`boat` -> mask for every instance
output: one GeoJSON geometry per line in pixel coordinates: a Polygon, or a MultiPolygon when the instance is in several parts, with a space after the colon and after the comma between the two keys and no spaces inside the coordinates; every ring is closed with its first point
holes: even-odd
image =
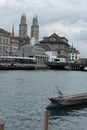
{"type": "Polygon", "coordinates": [[[32,70],[36,69],[36,58],[34,57],[25,57],[11,56],[0,56],[0,70],[32,70]]]}
{"type": "Polygon", "coordinates": [[[48,99],[52,102],[46,107],[46,109],[50,109],[61,108],[65,108],[75,106],[82,105],[80,106],[85,105],[87,105],[87,93],[82,93],[80,94],[70,95],[66,96],[60,95],[57,97],[50,98],[48,99]]]}

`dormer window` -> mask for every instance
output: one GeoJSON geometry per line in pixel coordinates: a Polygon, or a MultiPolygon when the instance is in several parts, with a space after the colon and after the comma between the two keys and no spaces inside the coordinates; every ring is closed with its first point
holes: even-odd
{"type": "Polygon", "coordinates": [[[50,42],[51,41],[55,42],[56,40],[56,38],[50,38],[50,42]]]}

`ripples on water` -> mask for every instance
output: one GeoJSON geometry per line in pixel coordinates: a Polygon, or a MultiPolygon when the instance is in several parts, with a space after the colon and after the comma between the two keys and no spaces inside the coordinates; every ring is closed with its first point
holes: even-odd
{"type": "MultiPolygon", "coordinates": [[[[87,72],[73,71],[58,71],[48,70],[40,71],[42,70],[34,71],[0,71],[0,123],[4,123],[5,125],[5,130],[40,130],[44,129],[44,116],[45,108],[49,103],[48,97],[49,98],[50,97],[57,96],[58,95],[56,87],[58,87],[63,93],[65,95],[87,92],[87,72]]],[[[87,130],[87,107],[82,107],[84,108],[77,108],[65,110],[58,111],[50,111],[49,114],[49,130],[87,130]]]]}

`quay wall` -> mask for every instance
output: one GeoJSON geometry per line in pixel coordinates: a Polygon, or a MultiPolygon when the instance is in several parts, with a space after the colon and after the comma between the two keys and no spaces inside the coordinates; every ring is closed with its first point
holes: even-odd
{"type": "Polygon", "coordinates": [[[0,70],[33,70],[44,69],[48,69],[48,66],[46,65],[41,65],[33,64],[23,65],[25,64],[17,65],[18,64],[14,65],[8,64],[10,65],[6,64],[3,64],[5,65],[0,65],[0,70]]]}
{"type": "Polygon", "coordinates": [[[58,64],[54,63],[56,64],[52,63],[47,63],[49,64],[39,65],[35,64],[23,65],[25,64],[17,65],[11,65],[3,64],[5,65],[0,65],[0,70],[32,70],[45,69],[52,69],[65,70],[75,70],[80,71],[81,70],[85,70],[86,67],[87,69],[87,66],[86,65],[78,64],[69,64],[65,63],[67,64],[63,63],[65,64],[61,63],[63,64],[57,63],[58,64]]]}
{"type": "Polygon", "coordinates": [[[49,62],[48,65],[50,69],[54,69],[63,70],[76,70],[80,71],[81,70],[85,70],[86,67],[87,69],[87,65],[85,64],[84,66],[84,64],[70,63],[53,63],[49,62]]]}
{"type": "Polygon", "coordinates": [[[37,66],[33,65],[0,65],[0,70],[35,70],[35,67],[37,66]]]}

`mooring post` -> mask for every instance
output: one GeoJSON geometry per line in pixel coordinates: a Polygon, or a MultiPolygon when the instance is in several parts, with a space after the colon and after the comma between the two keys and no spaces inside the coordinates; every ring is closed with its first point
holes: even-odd
{"type": "Polygon", "coordinates": [[[4,130],[4,124],[0,124],[0,130],[4,130]]]}
{"type": "Polygon", "coordinates": [[[44,124],[44,130],[48,130],[48,111],[45,111],[45,115],[44,124]]]}

